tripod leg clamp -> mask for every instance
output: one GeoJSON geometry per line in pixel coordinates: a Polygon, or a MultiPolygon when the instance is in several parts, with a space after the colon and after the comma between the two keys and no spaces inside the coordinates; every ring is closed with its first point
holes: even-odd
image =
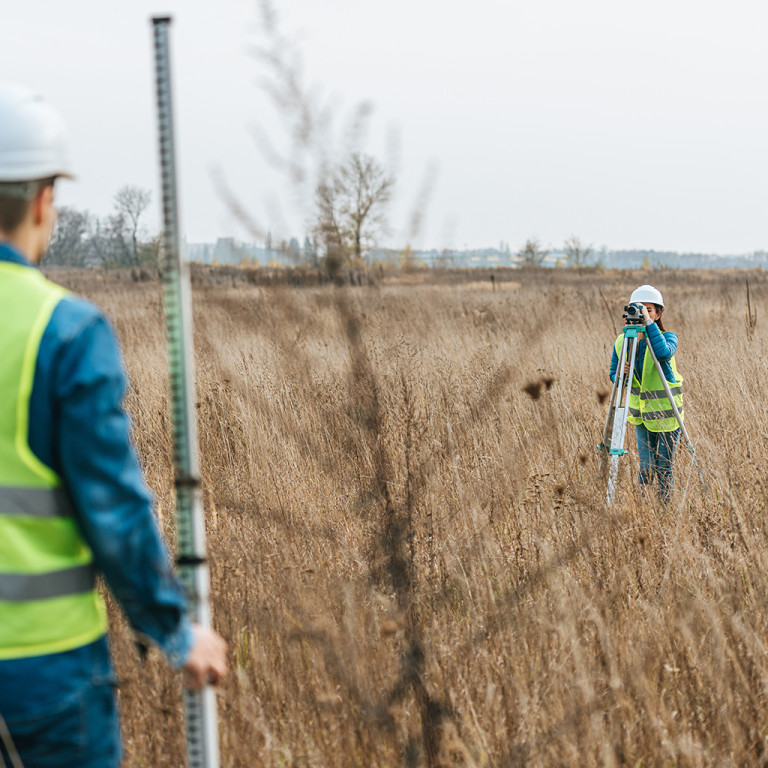
{"type": "Polygon", "coordinates": [[[597,450],[602,451],[607,451],[609,455],[613,456],[614,455],[618,456],[627,454],[628,452],[627,450],[620,448],[609,448],[603,444],[597,445],[597,450]]]}

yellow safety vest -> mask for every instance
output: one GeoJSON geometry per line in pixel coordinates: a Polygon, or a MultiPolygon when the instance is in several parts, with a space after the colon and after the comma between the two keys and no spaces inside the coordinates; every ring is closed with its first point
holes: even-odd
{"type": "Polygon", "coordinates": [[[66,651],[94,641],[106,632],[106,612],[103,600],[96,588],[92,552],[81,536],[60,478],[34,455],[28,443],[29,403],[41,338],[55,307],[66,294],[65,290],[45,279],[39,271],[19,264],[0,263],[0,659],[11,659],[66,651]]]}
{"type": "MultiPolygon", "coordinates": [[[[627,421],[635,425],[643,424],[650,432],[671,432],[679,427],[675,414],[653,360],[649,347],[650,341],[646,338],[646,346],[642,371],[642,378],[639,382],[633,370],[633,375],[630,399],[630,414],[627,421]]],[[[669,388],[682,419],[684,418],[682,388],[683,379],[677,369],[674,355],[669,361],[675,381],[668,381],[669,388]]],[[[622,332],[615,342],[616,355],[620,357],[624,336],[622,332]]]]}

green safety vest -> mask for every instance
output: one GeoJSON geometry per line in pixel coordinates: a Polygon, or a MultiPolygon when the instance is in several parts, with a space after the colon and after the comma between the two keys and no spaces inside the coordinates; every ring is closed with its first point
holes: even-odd
{"type": "MultiPolygon", "coordinates": [[[[628,423],[636,425],[642,424],[651,432],[671,432],[679,427],[675,414],[653,360],[649,347],[650,343],[647,339],[642,371],[642,378],[639,383],[633,370],[633,377],[630,398],[628,423]]],[[[675,381],[668,382],[670,392],[683,420],[683,404],[682,389],[683,377],[678,373],[674,356],[669,360],[675,381]]],[[[620,357],[624,336],[622,332],[615,342],[616,355],[620,357]]]]}
{"type": "Polygon", "coordinates": [[[80,533],[59,476],[34,455],[28,444],[29,403],[41,338],[55,307],[66,294],[64,289],[46,280],[39,271],[18,264],[0,263],[0,659],[11,659],[66,651],[94,641],[106,632],[106,612],[103,600],[96,588],[92,553],[80,533]]]}

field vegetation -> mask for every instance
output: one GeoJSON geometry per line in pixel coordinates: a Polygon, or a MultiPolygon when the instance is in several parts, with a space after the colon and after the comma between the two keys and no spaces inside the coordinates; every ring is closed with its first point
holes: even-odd
{"type": "MultiPolygon", "coordinates": [[[[215,625],[229,642],[232,673],[219,693],[222,766],[740,766],[768,764],[768,576],[765,461],[768,450],[768,389],[765,309],[768,287],[762,272],[641,273],[530,269],[487,275],[388,274],[364,287],[261,285],[198,276],[194,291],[198,413],[215,625]],[[630,290],[647,281],[659,286],[668,302],[664,325],[680,334],[679,369],[684,374],[687,423],[711,489],[705,498],[684,447],[677,452],[675,497],[667,509],[637,488],[634,432],[629,428],[630,453],[622,462],[616,504],[607,510],[596,448],[606,415],[610,353],[630,290]],[[746,320],[746,276],[756,317],[746,320]]],[[[117,326],[132,384],[127,398],[140,457],[157,500],[158,523],[173,542],[171,451],[160,286],[101,273],[67,272],[53,275],[105,308],[117,326]]],[[[142,664],[118,612],[113,610],[112,641],[119,672],[126,768],[182,766],[184,749],[178,678],[153,651],[142,664]]]]}

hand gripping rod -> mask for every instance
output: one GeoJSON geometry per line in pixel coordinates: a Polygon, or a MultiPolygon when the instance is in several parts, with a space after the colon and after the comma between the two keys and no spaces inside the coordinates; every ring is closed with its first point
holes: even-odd
{"type": "MultiPolygon", "coordinates": [[[[176,500],[177,544],[177,571],[187,597],[189,619],[205,627],[210,627],[209,576],[205,553],[205,527],[200,496],[197,440],[194,401],[191,294],[188,266],[181,262],[180,253],[168,29],[172,20],[168,17],[154,17],[153,26],[163,217],[162,263],[164,298],[172,403],[173,447],[176,500]]],[[[183,691],[189,768],[219,768],[216,704],[213,689],[208,685],[201,691],[183,691]]]]}

